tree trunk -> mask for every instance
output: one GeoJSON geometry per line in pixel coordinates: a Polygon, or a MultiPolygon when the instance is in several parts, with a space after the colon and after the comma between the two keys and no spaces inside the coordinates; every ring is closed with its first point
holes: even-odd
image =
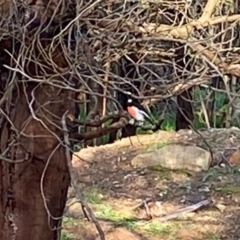
{"type": "Polygon", "coordinates": [[[66,110],[75,111],[74,101],[71,100],[71,92],[54,88],[47,84],[43,84],[38,86],[34,91],[30,86],[25,88],[19,85],[19,95],[15,91],[16,100],[14,108],[10,112],[9,117],[9,121],[6,120],[1,129],[1,153],[8,152],[3,156],[13,162],[1,161],[0,168],[0,192],[1,196],[0,207],[0,239],[13,240],[57,240],[60,234],[61,218],[64,210],[70,179],[66,160],[64,147],[59,144],[61,138],[62,140],[61,119],[66,110]],[[31,92],[34,92],[35,101],[32,107],[36,116],[30,111],[31,106],[28,101],[31,101],[31,92]],[[24,159],[24,161],[18,163],[16,162],[24,159]]]}

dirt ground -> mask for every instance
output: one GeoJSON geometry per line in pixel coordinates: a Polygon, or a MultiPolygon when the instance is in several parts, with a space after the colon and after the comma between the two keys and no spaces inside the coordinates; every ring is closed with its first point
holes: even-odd
{"type": "MultiPolygon", "coordinates": [[[[240,133],[235,129],[212,132],[207,132],[200,136],[190,131],[186,131],[179,133],[172,133],[161,131],[153,134],[143,135],[129,139],[123,139],[113,144],[97,147],[90,147],[82,150],[73,156],[73,164],[79,175],[79,187],[84,190],[85,198],[94,212],[106,235],[106,240],[133,240],[137,239],[150,240],[163,240],[180,239],[184,240],[197,239],[213,240],[224,239],[231,240],[240,238],[240,176],[238,168],[219,166],[221,162],[227,163],[228,157],[240,147],[240,133]],[[186,142],[212,149],[214,156],[213,166],[207,172],[173,171],[155,168],[149,169],[132,169],[131,160],[137,153],[156,148],[170,142],[186,142]],[[159,217],[176,210],[199,202],[206,199],[210,200],[210,204],[192,213],[184,214],[177,218],[162,222],[159,217]],[[147,200],[152,219],[148,218],[146,207],[138,207],[142,200],[147,200]]],[[[93,224],[88,222],[83,218],[77,220],[66,217],[64,221],[64,235],[61,240],[82,240],[99,239],[93,224]]]]}

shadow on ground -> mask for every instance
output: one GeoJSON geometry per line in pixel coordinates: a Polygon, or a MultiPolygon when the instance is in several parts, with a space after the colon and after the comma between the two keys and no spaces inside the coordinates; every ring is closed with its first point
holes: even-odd
{"type": "MultiPolygon", "coordinates": [[[[82,150],[73,157],[73,164],[79,175],[79,187],[84,190],[86,200],[93,210],[106,234],[106,240],[131,240],[140,239],[147,240],[202,239],[207,240],[230,239],[240,239],[240,210],[239,206],[240,196],[240,175],[237,169],[230,168],[212,167],[209,171],[197,173],[188,171],[171,171],[158,168],[144,169],[133,169],[131,165],[131,159],[138,153],[146,150],[157,144],[161,145],[175,141],[179,141],[179,137],[174,133],[161,132],[151,135],[146,135],[131,138],[132,146],[128,138],[113,144],[94,148],[87,148],[82,150]],[[211,203],[207,206],[195,212],[182,215],[176,219],[160,222],[159,217],[182,207],[191,205],[205,199],[209,199],[211,203]],[[150,199],[149,208],[154,219],[149,220],[145,208],[137,207],[142,199],[150,199]]],[[[93,224],[85,221],[78,203],[75,207],[79,213],[74,215],[70,207],[74,205],[74,191],[70,189],[69,198],[65,214],[62,240],[82,240],[99,239],[93,224]]]]}

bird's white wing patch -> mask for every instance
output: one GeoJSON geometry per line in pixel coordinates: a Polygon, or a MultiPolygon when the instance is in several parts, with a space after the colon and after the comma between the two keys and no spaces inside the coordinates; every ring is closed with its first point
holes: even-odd
{"type": "Polygon", "coordinates": [[[149,115],[145,112],[141,110],[139,110],[144,116],[150,119],[149,115]]]}
{"type": "Polygon", "coordinates": [[[137,108],[138,107],[133,106],[132,108],[134,109],[135,114],[134,118],[138,121],[144,121],[144,116],[146,116],[146,114],[142,111],[137,108]]]}
{"type": "Polygon", "coordinates": [[[134,125],[135,121],[135,119],[131,118],[133,119],[130,119],[129,123],[130,125],[134,125]]]}

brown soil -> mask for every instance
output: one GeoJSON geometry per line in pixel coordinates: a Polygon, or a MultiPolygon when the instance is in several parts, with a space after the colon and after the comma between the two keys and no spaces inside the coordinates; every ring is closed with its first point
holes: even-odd
{"type": "MultiPolygon", "coordinates": [[[[180,239],[184,240],[197,239],[211,240],[224,239],[240,239],[240,210],[239,206],[240,196],[240,175],[229,168],[212,168],[207,172],[196,173],[143,169],[133,169],[130,163],[132,158],[138,153],[145,150],[154,144],[163,142],[186,141],[202,146],[211,147],[215,157],[220,155],[225,151],[225,157],[231,156],[231,151],[235,151],[239,143],[239,139],[235,132],[231,133],[227,132],[212,134],[207,133],[207,137],[209,146],[200,138],[188,132],[181,133],[181,135],[161,131],[151,135],[144,135],[128,139],[123,139],[113,144],[99,147],[90,147],[82,150],[73,157],[73,164],[79,175],[79,186],[86,192],[91,192],[93,188],[103,195],[103,201],[108,204],[116,211],[123,214],[128,218],[133,218],[142,223],[142,227],[130,228],[110,220],[98,219],[105,232],[107,240],[135,240],[139,239],[154,240],[161,240],[180,239]],[[187,214],[178,218],[162,223],[157,220],[159,216],[198,202],[208,198],[211,202],[208,206],[201,209],[196,212],[187,214]],[[141,200],[141,199],[151,199],[149,206],[153,219],[148,221],[145,208],[133,209],[141,200]],[[158,228],[162,226],[162,231],[151,229],[147,231],[144,226],[150,222],[155,222],[158,228]]],[[[67,232],[74,234],[76,240],[82,240],[99,239],[93,223],[89,223],[84,220],[84,224],[77,225],[67,224],[64,227],[67,232]]],[[[219,164],[220,158],[215,159],[219,164]]],[[[92,207],[94,209],[94,203],[92,207]]]]}

